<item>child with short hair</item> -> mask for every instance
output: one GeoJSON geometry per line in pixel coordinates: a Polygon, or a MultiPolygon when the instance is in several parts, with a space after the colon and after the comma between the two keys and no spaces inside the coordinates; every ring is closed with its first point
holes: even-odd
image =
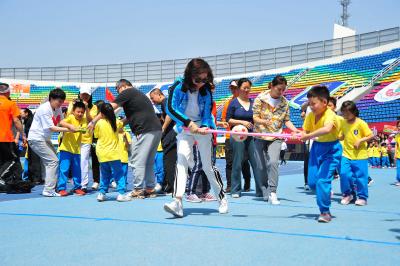
{"type": "Polygon", "coordinates": [[[386,143],[383,142],[381,145],[381,167],[384,168],[390,168],[390,164],[389,160],[388,151],[386,143]]]}
{"type": "Polygon", "coordinates": [[[71,171],[74,185],[72,192],[81,196],[87,194],[82,190],[81,179],[81,156],[80,158],[81,146],[82,132],[87,126],[88,119],[84,116],[86,108],[85,104],[80,101],[76,101],[73,105],[71,114],[61,121],[59,125],[67,127],[69,124],[74,126],[78,131],[77,133],[67,132],[63,133],[60,139],[59,152],[60,168],[59,166],[58,193],[62,196],[66,196],[70,194],[67,191],[67,182],[70,171],[71,171]]]}
{"type": "Polygon", "coordinates": [[[335,169],[337,169],[342,153],[342,147],[338,139],[338,134],[339,130],[336,115],[332,110],[328,108],[329,90],[324,86],[314,86],[307,94],[308,101],[312,112],[307,115],[304,122],[301,140],[304,141],[315,138],[315,140],[310,151],[308,179],[308,184],[310,188],[316,190],[317,201],[320,211],[318,222],[330,222],[332,217],[330,211],[331,197],[330,199],[331,187],[331,183],[335,169]]]}
{"type": "Polygon", "coordinates": [[[342,205],[347,205],[354,199],[354,195],[359,198],[355,202],[356,205],[363,206],[367,204],[368,194],[368,165],[367,142],[374,137],[366,122],[359,118],[359,111],[354,102],[350,101],[346,101],[342,104],[341,109],[344,119],[341,126],[341,130],[344,139],[343,154],[341,161],[340,183],[343,196],[341,202],[342,205]]]}
{"type": "Polygon", "coordinates": [[[101,172],[99,193],[96,199],[100,202],[105,201],[111,179],[114,178],[117,184],[117,190],[119,194],[117,197],[117,201],[123,202],[131,200],[131,197],[125,193],[126,187],[126,183],[123,174],[119,144],[118,132],[116,118],[113,107],[108,103],[103,103],[100,108],[100,119],[97,123],[94,130],[94,135],[97,139],[96,152],[100,165],[101,172]]]}
{"type": "Polygon", "coordinates": [[[64,125],[68,127],[59,127],[58,124],[63,118],[61,107],[65,100],[66,96],[65,92],[61,88],[57,88],[50,91],[49,96],[49,101],[42,103],[36,111],[29,133],[28,140],[29,145],[32,149],[41,159],[43,176],[45,177],[45,184],[43,190],[42,195],[48,197],[56,197],[60,196],[55,190],[58,178],[59,166],[59,160],[55,150],[51,141],[52,132],[75,132],[76,130],[73,125],[64,125]]]}

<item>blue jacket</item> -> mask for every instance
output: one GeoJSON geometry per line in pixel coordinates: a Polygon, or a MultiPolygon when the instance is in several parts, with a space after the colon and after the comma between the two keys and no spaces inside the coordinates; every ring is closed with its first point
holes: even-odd
{"type": "MultiPolygon", "coordinates": [[[[188,101],[188,93],[190,93],[189,89],[183,86],[183,79],[179,78],[175,82],[169,89],[169,92],[166,107],[166,112],[176,123],[175,129],[178,133],[182,132],[182,128],[183,126],[187,127],[191,121],[185,114],[186,109],[188,101]]],[[[216,128],[213,115],[211,114],[212,108],[212,103],[213,101],[211,92],[207,84],[199,90],[198,101],[201,119],[201,127],[216,128]]]]}

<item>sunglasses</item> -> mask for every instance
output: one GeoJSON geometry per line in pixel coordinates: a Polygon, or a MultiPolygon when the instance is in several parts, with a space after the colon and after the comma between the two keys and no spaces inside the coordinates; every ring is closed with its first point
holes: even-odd
{"type": "Polygon", "coordinates": [[[203,84],[208,82],[208,78],[202,79],[200,77],[196,77],[192,80],[194,80],[194,82],[198,84],[203,83],[203,84]]]}

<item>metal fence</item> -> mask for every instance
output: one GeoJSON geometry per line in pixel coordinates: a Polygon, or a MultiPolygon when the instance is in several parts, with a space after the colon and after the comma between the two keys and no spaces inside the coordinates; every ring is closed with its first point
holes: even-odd
{"type": "MultiPolygon", "coordinates": [[[[393,28],[356,35],[348,37],[282,47],[237,53],[202,57],[211,65],[216,77],[220,77],[237,74],[249,73],[309,62],[356,52],[395,42],[400,40],[400,27],[393,28]]],[[[171,81],[177,76],[182,74],[186,65],[190,58],[182,59],[169,60],[120,64],[77,66],[46,67],[8,68],[0,68],[0,77],[5,78],[35,80],[66,81],[85,82],[113,82],[121,78],[125,78],[133,82],[148,82],[171,81]]]]}

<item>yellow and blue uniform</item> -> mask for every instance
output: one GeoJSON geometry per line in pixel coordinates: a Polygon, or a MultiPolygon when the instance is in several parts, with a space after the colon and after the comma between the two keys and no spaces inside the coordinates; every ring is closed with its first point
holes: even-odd
{"type": "Polygon", "coordinates": [[[338,166],[342,153],[342,147],[338,139],[339,129],[338,120],[335,113],[331,109],[326,109],[317,123],[315,120],[315,113],[309,113],[306,117],[303,126],[304,130],[311,133],[329,124],[333,124],[332,130],[327,134],[318,137],[313,143],[310,153],[308,168],[308,184],[312,190],[316,190],[317,198],[317,203],[321,213],[329,213],[329,210],[331,202],[330,196],[331,190],[331,183],[334,173],[338,166]]]}
{"type": "Polygon", "coordinates": [[[368,196],[368,159],[367,142],[362,142],[358,148],[353,147],[355,142],[360,139],[372,135],[372,132],[369,128],[367,123],[360,118],[356,118],[353,124],[349,124],[345,119],[342,123],[341,128],[344,138],[343,153],[341,162],[340,185],[342,194],[346,196],[356,193],[357,197],[367,200],[368,196]]]}
{"type": "MultiPolygon", "coordinates": [[[[119,148],[121,156],[121,162],[122,166],[123,176],[125,180],[125,183],[127,183],[128,165],[129,158],[128,157],[128,149],[127,145],[130,145],[132,142],[131,136],[128,132],[124,131],[123,133],[119,133],[118,135],[119,139],[119,148]]],[[[118,128],[123,127],[122,123],[120,124],[118,124],[118,128]]]]}
{"type": "Polygon", "coordinates": [[[372,149],[372,153],[373,167],[380,167],[380,147],[378,147],[374,146],[372,149]]]}
{"type": "Polygon", "coordinates": [[[156,178],[156,180],[158,184],[162,184],[164,179],[164,173],[163,154],[163,150],[161,142],[160,142],[158,146],[157,151],[155,158],[154,165],[154,171],[156,178]]]}
{"type": "Polygon", "coordinates": [[[381,149],[381,166],[384,167],[390,167],[389,157],[388,155],[388,151],[386,146],[382,146],[381,149]]]}
{"type": "Polygon", "coordinates": [[[368,147],[367,151],[368,157],[368,162],[370,166],[373,166],[373,156],[372,158],[373,152],[373,147],[368,147]]]}
{"type": "Polygon", "coordinates": [[[396,148],[395,152],[396,164],[396,178],[399,183],[400,181],[400,134],[397,134],[395,137],[396,148]]]}
{"type": "Polygon", "coordinates": [[[115,180],[117,184],[117,189],[120,194],[125,193],[126,183],[123,174],[120,151],[119,146],[119,141],[118,132],[114,131],[110,123],[105,119],[100,119],[97,123],[94,130],[94,137],[97,138],[96,152],[100,165],[101,176],[100,181],[100,185],[99,192],[104,194],[108,192],[108,189],[111,179],[115,180]]]}
{"type": "MultiPolygon", "coordinates": [[[[82,132],[76,132],[74,133],[70,132],[64,132],[59,138],[59,174],[58,183],[57,187],[59,191],[66,190],[67,186],[67,182],[69,173],[71,171],[74,184],[74,190],[81,188],[81,165],[80,148],[82,137],[82,132]]],[[[77,128],[82,128],[82,126],[87,124],[86,118],[83,117],[80,121],[74,115],[70,114],[64,120],[65,122],[70,124],[77,128]]]]}

